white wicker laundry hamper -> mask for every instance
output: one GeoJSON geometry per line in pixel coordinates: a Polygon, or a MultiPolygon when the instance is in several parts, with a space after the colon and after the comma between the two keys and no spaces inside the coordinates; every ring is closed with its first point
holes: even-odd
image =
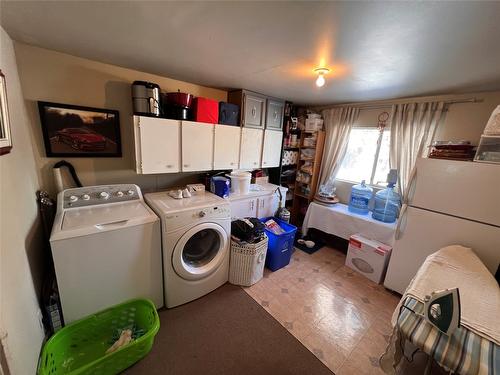
{"type": "Polygon", "coordinates": [[[236,285],[247,286],[253,285],[263,277],[263,272],[268,244],[268,238],[264,234],[265,238],[259,242],[254,244],[240,244],[234,241],[231,241],[231,254],[230,259],[229,282],[236,285]]]}

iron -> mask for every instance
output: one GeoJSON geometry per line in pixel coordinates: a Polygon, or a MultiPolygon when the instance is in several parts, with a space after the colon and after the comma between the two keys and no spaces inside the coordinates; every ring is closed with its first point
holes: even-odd
{"type": "Polygon", "coordinates": [[[452,288],[439,291],[435,291],[425,297],[424,302],[424,318],[431,324],[443,333],[450,336],[460,325],[461,312],[460,311],[460,297],[458,288],[452,288]]]}

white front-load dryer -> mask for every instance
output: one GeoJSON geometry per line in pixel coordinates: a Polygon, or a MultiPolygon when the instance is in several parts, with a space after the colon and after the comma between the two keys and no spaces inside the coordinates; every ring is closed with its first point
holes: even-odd
{"type": "Polygon", "coordinates": [[[165,192],[145,194],[146,201],[161,219],[163,256],[165,303],[168,308],[174,307],[196,299],[214,290],[228,281],[230,238],[230,229],[231,223],[229,202],[209,192],[194,192],[191,198],[174,199],[165,192]]]}

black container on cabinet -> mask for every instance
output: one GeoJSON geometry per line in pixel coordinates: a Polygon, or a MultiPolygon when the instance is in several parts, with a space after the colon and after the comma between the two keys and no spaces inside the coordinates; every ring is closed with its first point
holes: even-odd
{"type": "Polygon", "coordinates": [[[219,102],[219,124],[239,126],[240,118],[240,106],[236,104],[224,102],[219,102]]]}

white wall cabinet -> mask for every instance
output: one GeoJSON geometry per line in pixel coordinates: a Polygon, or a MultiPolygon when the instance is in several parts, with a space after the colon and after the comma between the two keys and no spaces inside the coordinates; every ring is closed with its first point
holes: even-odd
{"type": "Polygon", "coordinates": [[[260,168],[261,166],[262,144],[264,131],[260,129],[245,128],[241,128],[241,146],[239,166],[240,169],[251,169],[260,168]]]}
{"type": "Polygon", "coordinates": [[[134,116],[134,128],[135,150],[136,172],[140,174],[171,173],[177,173],[181,171],[180,166],[181,154],[180,129],[181,125],[180,121],[138,116],[134,116]]]}
{"type": "Polygon", "coordinates": [[[215,125],[214,142],[214,164],[213,169],[217,170],[220,169],[237,169],[239,165],[240,147],[240,138],[241,132],[240,127],[224,125],[215,125]]]}
{"type": "Polygon", "coordinates": [[[281,131],[271,130],[265,130],[264,135],[263,147],[262,156],[262,167],[265,168],[278,167],[280,163],[281,153],[281,149],[283,134],[281,131]]]}
{"type": "Polygon", "coordinates": [[[140,174],[171,173],[228,169],[244,169],[269,168],[279,166],[281,154],[282,132],[275,130],[267,130],[187,121],[183,121],[141,116],[134,116],[134,131],[136,172],[140,174]]]}
{"type": "Polygon", "coordinates": [[[182,172],[211,170],[213,168],[214,125],[205,123],[186,121],[182,121],[181,127],[182,133],[182,172]]]}

